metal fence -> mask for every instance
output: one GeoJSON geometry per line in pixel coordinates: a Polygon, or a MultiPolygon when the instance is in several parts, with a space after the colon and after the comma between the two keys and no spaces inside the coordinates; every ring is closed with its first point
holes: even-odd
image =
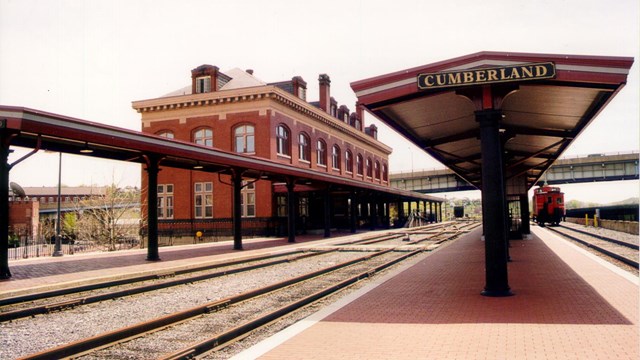
{"type": "MultiPolygon", "coordinates": [[[[9,248],[8,255],[9,260],[14,260],[52,256],[55,250],[55,244],[34,244],[30,245],[14,246],[9,248]]],[[[61,244],[61,250],[64,255],[72,255],[78,253],[100,252],[109,251],[109,246],[105,244],[98,244],[90,242],[79,242],[71,244],[61,244]]],[[[140,247],[140,241],[136,239],[126,239],[128,240],[119,241],[115,246],[115,250],[125,250],[140,247]]]]}

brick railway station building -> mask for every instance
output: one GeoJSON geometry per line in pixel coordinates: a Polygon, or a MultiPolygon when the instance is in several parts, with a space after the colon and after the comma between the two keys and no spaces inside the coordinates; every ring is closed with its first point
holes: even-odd
{"type": "MultiPolygon", "coordinates": [[[[353,113],[344,105],[339,106],[330,94],[330,78],[325,73],[319,76],[319,102],[307,102],[307,84],[299,75],[285,81],[267,83],[254,76],[252,70],[233,69],[222,73],[217,66],[203,65],[191,70],[191,85],[158,98],[133,102],[133,107],[141,114],[142,132],[213,147],[296,167],[389,187],[389,155],[393,149],[377,140],[376,125],[364,126],[362,108],[357,106],[353,113]]],[[[195,163],[193,169],[163,168],[158,175],[158,202],[157,206],[159,237],[176,241],[192,241],[199,230],[205,237],[230,236],[233,196],[230,176],[201,171],[202,164],[195,163]]],[[[241,209],[244,235],[284,235],[287,217],[287,183],[279,179],[268,179],[245,178],[241,192],[241,209]]],[[[328,189],[326,184],[297,181],[294,186],[297,233],[323,230],[325,207],[329,207],[332,228],[346,229],[350,228],[351,196],[348,190],[337,188],[328,189]],[[327,191],[331,192],[331,201],[326,204],[324,198],[327,191]]],[[[389,206],[374,202],[368,194],[361,194],[361,199],[355,208],[358,227],[388,226],[390,219],[389,206]]],[[[142,171],[142,184],[146,183],[147,172],[142,171]]],[[[424,209],[435,213],[434,208],[425,204],[424,209]]]]}

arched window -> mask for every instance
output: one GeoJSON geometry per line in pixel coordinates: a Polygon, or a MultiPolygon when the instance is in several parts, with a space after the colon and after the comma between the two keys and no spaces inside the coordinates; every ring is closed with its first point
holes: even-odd
{"type": "Polygon", "coordinates": [[[358,154],[356,158],[356,163],[357,175],[363,176],[363,158],[361,154],[358,154]]]}
{"type": "Polygon", "coordinates": [[[352,154],[350,150],[346,150],[345,155],[345,170],[350,173],[354,172],[353,171],[353,158],[352,154]]]}
{"type": "Polygon", "coordinates": [[[290,156],[291,154],[290,131],[285,125],[281,124],[277,126],[276,130],[277,150],[277,154],[286,156],[290,156]]]}
{"type": "Polygon", "coordinates": [[[320,140],[317,140],[316,150],[317,156],[317,164],[320,165],[326,166],[327,164],[327,149],[326,144],[323,140],[319,139],[320,140]]]}
{"type": "Polygon", "coordinates": [[[367,157],[365,166],[366,168],[366,176],[368,177],[372,177],[372,166],[371,159],[367,157]]]}
{"type": "Polygon", "coordinates": [[[249,124],[236,127],[234,134],[234,147],[235,152],[242,153],[255,153],[255,129],[253,125],[247,125],[249,124]]]}
{"type": "Polygon", "coordinates": [[[380,165],[379,161],[376,160],[374,164],[374,170],[375,178],[379,180],[380,178],[380,165]]]}
{"type": "Polygon", "coordinates": [[[197,130],[196,130],[193,135],[193,142],[197,144],[208,146],[213,146],[213,133],[211,128],[202,128],[197,130]]]}
{"type": "Polygon", "coordinates": [[[385,163],[383,163],[382,168],[382,177],[383,181],[388,181],[388,171],[387,164],[385,163]]]}
{"type": "Polygon", "coordinates": [[[299,160],[308,161],[310,161],[310,142],[309,137],[308,135],[304,133],[300,133],[299,135],[298,144],[299,156],[299,160]]]}
{"type": "Polygon", "coordinates": [[[168,130],[164,130],[157,133],[155,134],[161,137],[170,138],[168,139],[173,139],[174,137],[174,133],[168,130]]]}
{"type": "Polygon", "coordinates": [[[332,168],[336,169],[340,169],[340,149],[338,145],[333,145],[332,150],[332,168]]]}

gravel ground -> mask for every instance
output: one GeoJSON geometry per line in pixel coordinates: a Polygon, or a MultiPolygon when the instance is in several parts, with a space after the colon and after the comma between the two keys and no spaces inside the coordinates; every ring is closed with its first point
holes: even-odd
{"type": "Polygon", "coordinates": [[[0,324],[0,359],[12,359],[112,330],[155,318],[244,292],[258,287],[297,276],[352,259],[363,256],[362,252],[338,252],[257,270],[161,290],[149,293],[84,306],[61,312],[22,319],[0,324]]]}
{"type": "MultiPolygon", "coordinates": [[[[600,228],[588,227],[578,224],[563,222],[562,225],[570,229],[574,229],[591,233],[597,235],[637,245],[640,238],[636,235],[600,228]]],[[[636,250],[609,243],[589,236],[558,227],[559,232],[566,231],[570,235],[589,242],[613,252],[634,260],[638,261],[640,253],[636,250]]],[[[612,258],[584,245],[574,242],[573,243],[599,257],[636,276],[640,274],[639,269],[628,265],[612,258]]]]}
{"type": "Polygon", "coordinates": [[[165,330],[153,333],[141,338],[135,339],[117,346],[99,351],[91,356],[83,357],[78,359],[135,359],[158,358],[182,349],[191,344],[202,341],[251,319],[254,319],[264,313],[272,311],[284,305],[316,292],[326,287],[331,286],[347,278],[357,275],[401,255],[396,253],[388,253],[314,279],[290,286],[282,290],[260,296],[252,300],[233,305],[214,313],[204,315],[192,320],[170,327],[165,330]]]}

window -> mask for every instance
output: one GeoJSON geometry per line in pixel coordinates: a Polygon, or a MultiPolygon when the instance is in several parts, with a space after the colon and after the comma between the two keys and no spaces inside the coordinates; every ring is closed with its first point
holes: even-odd
{"type": "Polygon", "coordinates": [[[335,144],[332,148],[332,167],[335,169],[340,169],[340,148],[336,145],[335,144]]]}
{"type": "Polygon", "coordinates": [[[363,176],[363,159],[362,155],[358,154],[356,158],[356,161],[357,175],[363,176]]]}
{"type": "Polygon", "coordinates": [[[388,171],[387,164],[384,164],[383,162],[382,169],[382,177],[383,181],[388,181],[388,171]]]}
{"type": "Polygon", "coordinates": [[[235,129],[234,135],[235,137],[234,143],[235,148],[235,152],[242,153],[255,153],[255,130],[253,125],[241,125],[235,129]]]}
{"type": "Polygon", "coordinates": [[[318,140],[317,143],[317,150],[316,148],[317,156],[317,164],[319,165],[326,166],[327,164],[327,152],[326,143],[322,140],[318,140]]]}
{"type": "Polygon", "coordinates": [[[197,77],[196,80],[196,93],[207,93],[211,91],[211,77],[209,76],[205,76],[201,77],[197,77]]]}
{"type": "Polygon", "coordinates": [[[372,159],[368,158],[366,160],[366,166],[365,164],[366,170],[366,176],[368,177],[372,177],[372,171],[371,160],[372,159]]]}
{"type": "Polygon", "coordinates": [[[158,136],[167,138],[172,139],[174,138],[174,136],[173,132],[167,130],[156,133],[158,136]]]}
{"type": "Polygon", "coordinates": [[[288,212],[287,211],[287,196],[285,195],[278,195],[276,199],[276,213],[278,217],[286,217],[288,212]]]}
{"type": "Polygon", "coordinates": [[[287,156],[291,156],[290,145],[290,133],[287,127],[283,125],[279,125],[276,129],[277,150],[277,154],[287,156]]]}
{"type": "Polygon", "coordinates": [[[194,184],[194,204],[195,208],[194,214],[195,218],[213,218],[213,195],[212,191],[213,189],[212,182],[199,182],[194,184]]]}
{"type": "Polygon", "coordinates": [[[374,166],[374,170],[375,178],[379,180],[380,178],[380,165],[379,161],[375,161],[374,166]]]}
{"type": "Polygon", "coordinates": [[[247,181],[243,181],[243,187],[241,191],[241,201],[242,217],[255,217],[256,213],[256,208],[255,199],[256,201],[255,192],[255,183],[248,183],[247,181]]]}
{"type": "Polygon", "coordinates": [[[299,141],[298,145],[299,153],[299,160],[308,161],[310,161],[310,141],[308,136],[304,133],[300,133],[299,136],[299,141]]]}
{"type": "Polygon", "coordinates": [[[298,208],[299,214],[297,214],[301,217],[308,217],[309,215],[309,200],[308,196],[304,195],[300,195],[298,198],[298,208]]]}
{"type": "Polygon", "coordinates": [[[173,219],[174,213],[173,214],[174,209],[173,184],[158,184],[157,191],[157,201],[158,199],[157,213],[158,219],[173,219]]]}
{"type": "Polygon", "coordinates": [[[194,132],[194,143],[201,145],[209,146],[213,147],[213,133],[211,129],[209,128],[203,128],[194,132]]]}
{"type": "Polygon", "coordinates": [[[345,163],[346,171],[350,173],[354,172],[353,171],[353,159],[352,154],[350,150],[347,150],[345,153],[345,163]]]}

